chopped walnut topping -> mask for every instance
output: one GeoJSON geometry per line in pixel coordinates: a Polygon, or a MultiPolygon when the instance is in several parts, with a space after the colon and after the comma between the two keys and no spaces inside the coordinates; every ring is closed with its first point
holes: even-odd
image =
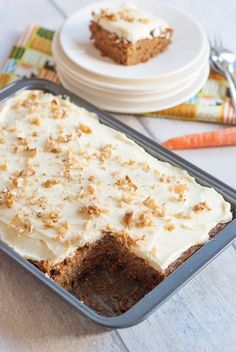
{"type": "Polygon", "coordinates": [[[49,179],[43,183],[43,186],[46,188],[50,188],[55,185],[59,184],[61,182],[57,179],[49,179]]]}
{"type": "Polygon", "coordinates": [[[173,224],[169,223],[165,226],[165,229],[169,231],[173,231],[175,228],[175,226],[173,224]]]}
{"type": "Polygon", "coordinates": [[[115,198],[115,200],[117,200],[119,206],[122,207],[126,204],[131,204],[133,201],[133,197],[132,197],[129,195],[124,194],[119,198],[115,198]]]}
{"type": "Polygon", "coordinates": [[[34,117],[33,119],[32,117],[31,124],[32,124],[36,126],[40,126],[41,122],[40,123],[40,118],[38,117],[34,117]]]}
{"type": "Polygon", "coordinates": [[[117,17],[119,16],[110,10],[108,9],[102,9],[100,13],[100,17],[101,19],[105,19],[109,21],[117,21],[119,17],[117,17]]]}
{"type": "Polygon", "coordinates": [[[92,175],[88,177],[88,180],[91,182],[95,182],[96,180],[96,176],[92,175]]]}
{"type": "Polygon", "coordinates": [[[129,229],[133,226],[134,222],[134,212],[132,211],[130,211],[126,213],[125,214],[122,221],[129,229]]]}
{"type": "Polygon", "coordinates": [[[22,187],[24,183],[24,179],[21,177],[17,176],[17,177],[12,178],[12,186],[16,188],[18,188],[22,187]]]}
{"type": "Polygon", "coordinates": [[[155,209],[157,206],[157,204],[153,198],[149,197],[148,197],[144,200],[143,204],[149,208],[151,209],[155,209]]]}
{"type": "Polygon", "coordinates": [[[183,193],[188,190],[188,186],[185,184],[178,184],[174,186],[173,185],[173,190],[174,192],[179,194],[183,193]]]}
{"type": "Polygon", "coordinates": [[[178,196],[177,200],[181,202],[186,200],[185,197],[185,193],[188,189],[188,186],[185,184],[177,184],[175,185],[171,187],[170,186],[170,190],[176,192],[174,193],[178,194],[178,196]]]}
{"type": "Polygon", "coordinates": [[[164,174],[163,173],[160,177],[160,182],[163,183],[170,183],[172,181],[172,177],[164,174]]]}
{"type": "Polygon", "coordinates": [[[143,162],[141,163],[140,164],[141,168],[142,166],[143,171],[147,172],[150,171],[151,168],[150,167],[148,163],[144,162],[143,162]]]}
{"type": "Polygon", "coordinates": [[[53,153],[59,153],[61,152],[61,148],[51,135],[50,135],[47,140],[45,146],[45,151],[47,151],[53,153]]]}
{"type": "Polygon", "coordinates": [[[177,213],[173,214],[174,217],[180,219],[190,219],[192,218],[192,214],[190,213],[178,212],[180,213],[177,213]]]}
{"type": "Polygon", "coordinates": [[[37,156],[37,148],[31,148],[27,150],[27,153],[30,158],[33,158],[37,156]]]}
{"type": "Polygon", "coordinates": [[[125,177],[125,178],[117,180],[117,182],[115,184],[116,186],[124,191],[130,191],[132,193],[136,191],[138,187],[135,184],[127,174],[125,177]]]}
{"type": "Polygon", "coordinates": [[[27,177],[35,175],[35,170],[31,168],[26,168],[22,170],[21,170],[18,175],[18,177],[27,177]]]}
{"type": "Polygon", "coordinates": [[[136,226],[139,227],[148,227],[152,226],[153,222],[152,221],[152,217],[151,219],[150,212],[148,211],[143,211],[139,216],[136,222],[136,226]]]}
{"type": "Polygon", "coordinates": [[[150,20],[147,18],[140,18],[139,21],[140,22],[144,24],[146,24],[150,23],[150,20]]]}
{"type": "Polygon", "coordinates": [[[57,97],[56,97],[51,101],[50,105],[51,117],[57,119],[62,119],[68,116],[69,114],[69,112],[67,108],[62,106],[62,105],[57,97]]]}
{"type": "Polygon", "coordinates": [[[88,195],[94,195],[96,190],[94,186],[91,184],[90,183],[87,187],[87,191],[88,195]]]}
{"type": "Polygon", "coordinates": [[[206,211],[210,211],[211,209],[205,201],[203,202],[201,202],[197,204],[193,207],[193,211],[196,212],[200,212],[206,210],[206,211]]]}
{"type": "Polygon", "coordinates": [[[56,139],[56,140],[59,144],[62,143],[67,143],[71,141],[72,141],[73,137],[73,136],[72,134],[68,134],[64,135],[60,134],[56,139]]]}
{"type": "Polygon", "coordinates": [[[13,105],[13,109],[17,110],[15,111],[20,111],[23,107],[23,109],[27,109],[30,113],[32,113],[38,110],[39,106],[39,104],[37,100],[37,95],[34,93],[29,93],[28,97],[22,100],[20,100],[13,105]]]}
{"type": "Polygon", "coordinates": [[[126,161],[122,163],[122,166],[127,166],[132,168],[135,167],[136,163],[136,161],[131,159],[128,160],[130,161],[126,161]]]}
{"type": "Polygon", "coordinates": [[[8,164],[5,160],[5,162],[0,164],[0,171],[7,171],[8,169],[8,164]]]}
{"type": "Polygon", "coordinates": [[[36,197],[34,196],[30,198],[30,204],[39,206],[41,208],[45,208],[46,204],[47,206],[48,200],[46,197],[40,196],[42,197],[36,197]]]}
{"type": "Polygon", "coordinates": [[[6,142],[5,137],[6,132],[2,127],[0,130],[0,144],[4,144],[6,142]]]}
{"type": "Polygon", "coordinates": [[[60,238],[63,238],[67,232],[69,228],[69,223],[67,221],[63,221],[65,222],[60,223],[60,226],[58,226],[57,231],[60,238]]]}
{"type": "Polygon", "coordinates": [[[17,199],[16,195],[13,192],[6,188],[5,190],[4,188],[4,190],[0,192],[0,205],[5,205],[9,208],[12,208],[14,203],[17,199]]]}
{"type": "Polygon", "coordinates": [[[54,221],[59,219],[60,218],[60,214],[59,211],[53,210],[55,211],[45,212],[47,213],[43,212],[39,212],[37,213],[37,217],[40,218],[52,220],[54,220],[54,221]]]}
{"type": "Polygon", "coordinates": [[[112,158],[112,149],[115,147],[111,144],[105,144],[107,145],[102,145],[99,149],[100,153],[99,158],[100,161],[102,161],[112,158]]]}
{"type": "Polygon", "coordinates": [[[40,134],[36,131],[33,131],[32,133],[32,137],[38,137],[39,135],[40,134]]]}
{"type": "Polygon", "coordinates": [[[90,134],[92,133],[92,129],[88,126],[82,123],[81,122],[77,128],[77,130],[78,130],[86,134],[90,134]]]}
{"type": "Polygon", "coordinates": [[[11,221],[10,225],[16,230],[18,234],[29,233],[31,233],[33,229],[33,227],[32,223],[29,219],[28,215],[26,214],[20,215],[18,214],[17,213],[11,221]]]}
{"type": "Polygon", "coordinates": [[[98,207],[94,205],[90,205],[88,206],[84,206],[81,208],[80,208],[79,212],[89,217],[98,217],[100,216],[102,212],[104,212],[103,210],[98,208],[98,207]]]}
{"type": "Polygon", "coordinates": [[[164,217],[166,212],[165,207],[157,204],[153,198],[149,197],[148,197],[144,200],[143,204],[153,211],[153,214],[156,216],[160,217],[164,217]]]}

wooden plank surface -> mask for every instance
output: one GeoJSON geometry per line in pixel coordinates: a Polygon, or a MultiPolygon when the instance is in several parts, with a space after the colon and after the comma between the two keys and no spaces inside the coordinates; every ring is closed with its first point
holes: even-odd
{"type": "MultiPolygon", "coordinates": [[[[162,352],[193,351],[220,351],[231,352],[236,350],[236,253],[235,248],[231,246],[187,285],[176,294],[148,319],[136,327],[117,331],[109,331],[94,324],[73,309],[21,268],[4,255],[0,254],[0,352],[31,351],[42,352],[59,351],[105,351],[158,351],[162,352]]],[[[30,22],[38,23],[49,28],[58,28],[66,17],[85,4],[93,2],[93,0],[30,0],[0,0],[1,19],[0,24],[1,34],[0,43],[1,47],[0,60],[2,61],[19,35],[30,22]]],[[[203,1],[173,0],[168,3],[177,3],[182,8],[195,15],[203,24],[209,34],[220,28],[226,37],[226,44],[236,51],[235,40],[231,30],[234,24],[233,17],[235,1],[203,1]],[[224,23],[227,17],[227,31],[224,23]]],[[[232,159],[236,151],[233,147],[228,149],[180,152],[180,154],[235,187],[236,171],[232,159]]],[[[216,126],[205,124],[147,118],[138,119],[132,116],[119,116],[119,119],[156,140],[161,141],[175,134],[196,130],[210,129],[216,126]]]]}

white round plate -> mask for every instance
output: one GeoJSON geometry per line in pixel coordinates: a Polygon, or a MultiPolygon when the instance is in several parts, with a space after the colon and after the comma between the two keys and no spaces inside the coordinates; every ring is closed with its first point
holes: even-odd
{"type": "Polygon", "coordinates": [[[54,36],[52,47],[53,57],[59,67],[60,65],[60,70],[69,74],[76,78],[79,81],[98,87],[110,89],[117,91],[126,92],[132,92],[135,94],[136,92],[145,93],[156,92],[179,87],[181,84],[185,84],[195,77],[199,70],[202,65],[208,60],[209,56],[209,45],[207,40],[205,40],[205,49],[202,54],[192,67],[188,71],[184,73],[180,73],[168,78],[164,79],[153,80],[143,81],[132,81],[126,80],[112,79],[93,74],[91,72],[84,70],[78,66],[73,63],[64,53],[61,47],[60,43],[58,39],[59,33],[57,32],[54,36]]]}
{"type": "Polygon", "coordinates": [[[60,69],[60,66],[57,66],[57,71],[60,77],[61,78],[70,82],[74,85],[78,87],[86,93],[91,94],[89,93],[95,94],[99,98],[103,99],[104,96],[117,100],[127,101],[135,103],[152,101],[158,99],[164,99],[172,96],[177,94],[190,87],[195,82],[203,68],[207,67],[206,66],[207,62],[204,63],[193,77],[185,83],[181,83],[181,84],[173,88],[168,88],[160,90],[148,92],[135,92],[131,91],[127,92],[116,91],[111,89],[102,88],[82,81],[77,79],[72,75],[60,69]]]}
{"type": "Polygon", "coordinates": [[[145,103],[141,103],[125,102],[125,101],[116,99],[116,100],[107,98],[105,95],[104,98],[98,98],[96,94],[86,93],[76,85],[75,85],[70,81],[63,77],[59,76],[63,85],[69,90],[98,107],[105,110],[118,113],[129,113],[134,114],[139,113],[144,113],[163,110],[177,105],[182,103],[186,101],[197,93],[198,93],[205,83],[209,75],[209,62],[199,75],[193,84],[188,88],[177,94],[172,96],[165,99],[156,99],[150,102],[145,103]]]}
{"type": "Polygon", "coordinates": [[[114,63],[111,59],[102,56],[94,46],[90,39],[89,25],[91,18],[91,12],[101,8],[112,8],[120,5],[120,0],[114,1],[104,1],[93,4],[81,9],[67,20],[62,27],[60,34],[60,42],[65,53],[75,64],[93,73],[98,75],[121,79],[138,80],[156,79],[174,75],[187,69],[196,62],[204,50],[205,36],[204,32],[198,23],[192,17],[170,5],[164,3],[160,3],[155,0],[135,0],[134,2],[137,6],[157,15],[167,21],[174,31],[172,42],[166,51],[145,63],[128,67],[114,63]]]}

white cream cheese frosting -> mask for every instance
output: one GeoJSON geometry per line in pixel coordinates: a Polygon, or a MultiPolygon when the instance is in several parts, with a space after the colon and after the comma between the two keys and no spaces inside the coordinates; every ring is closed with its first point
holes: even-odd
{"type": "Polygon", "coordinates": [[[53,265],[74,254],[77,248],[98,241],[107,232],[112,232],[116,236],[121,236],[133,252],[145,259],[158,270],[164,270],[184,252],[192,246],[206,243],[209,239],[209,231],[218,224],[230,221],[232,217],[230,206],[217,191],[211,188],[204,187],[196,182],[186,171],[156,159],[124,135],[100,123],[95,115],[67,101],[49,94],[38,91],[24,91],[7,100],[1,107],[0,138],[0,238],[25,258],[38,261],[47,259],[53,265]]]}
{"type": "Polygon", "coordinates": [[[120,7],[113,9],[102,9],[98,11],[93,12],[93,21],[99,24],[101,27],[109,32],[116,34],[120,39],[124,39],[128,41],[133,43],[139,40],[148,39],[152,39],[155,37],[162,36],[166,37],[167,35],[166,30],[170,27],[166,21],[152,14],[139,9],[134,5],[130,3],[123,3],[120,7]]]}

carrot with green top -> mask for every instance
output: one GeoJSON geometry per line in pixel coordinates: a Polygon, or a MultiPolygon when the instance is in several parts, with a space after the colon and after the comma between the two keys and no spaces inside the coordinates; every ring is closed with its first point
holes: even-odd
{"type": "Polygon", "coordinates": [[[180,149],[190,149],[199,148],[212,147],[229,146],[236,145],[236,126],[231,128],[225,128],[220,130],[208,132],[198,133],[186,135],[170,139],[161,144],[169,149],[175,150],[180,149]]]}

